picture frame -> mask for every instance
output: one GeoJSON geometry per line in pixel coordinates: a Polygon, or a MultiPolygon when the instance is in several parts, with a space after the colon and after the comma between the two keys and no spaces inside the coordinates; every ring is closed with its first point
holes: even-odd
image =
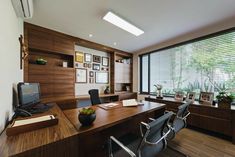
{"type": "Polygon", "coordinates": [[[89,71],[89,77],[94,77],[94,72],[93,71],[89,71]]]}
{"type": "Polygon", "coordinates": [[[83,67],[86,68],[88,67],[88,64],[87,63],[83,63],[83,67]]]}
{"type": "Polygon", "coordinates": [[[75,68],[79,68],[79,63],[75,63],[75,68]]]}
{"type": "Polygon", "coordinates": [[[84,55],[84,53],[79,51],[76,51],[75,54],[75,61],[81,63],[83,63],[84,55]]]}
{"type": "Polygon", "coordinates": [[[100,64],[97,64],[93,63],[93,68],[91,69],[98,71],[100,70],[100,64]]]}
{"type": "Polygon", "coordinates": [[[201,92],[200,91],[199,102],[203,104],[207,104],[212,105],[214,97],[214,93],[210,92],[201,92]]]}
{"type": "Polygon", "coordinates": [[[101,63],[101,57],[96,55],[93,55],[93,62],[100,63],[101,63]]]}
{"type": "Polygon", "coordinates": [[[96,72],[95,75],[95,83],[100,84],[108,84],[109,82],[109,73],[107,72],[103,72],[99,71],[101,72],[96,72]]]}
{"type": "Polygon", "coordinates": [[[86,62],[91,63],[92,61],[92,54],[86,53],[84,55],[84,62],[86,62]]]}
{"type": "Polygon", "coordinates": [[[93,84],[94,82],[94,78],[89,78],[89,83],[93,84]]]}
{"type": "Polygon", "coordinates": [[[87,69],[81,68],[76,68],[76,78],[75,76],[76,80],[76,83],[87,83],[87,69]]]}
{"type": "Polygon", "coordinates": [[[175,92],[175,98],[174,96],[175,100],[179,101],[183,101],[184,95],[184,93],[182,92],[175,92]]]}
{"type": "Polygon", "coordinates": [[[102,57],[102,66],[104,66],[108,67],[109,65],[109,58],[107,57],[102,57]]]}
{"type": "Polygon", "coordinates": [[[190,101],[193,102],[195,101],[196,92],[188,92],[186,98],[186,102],[190,101]]]}
{"type": "Polygon", "coordinates": [[[88,68],[91,68],[91,64],[89,62],[87,65],[88,68]]]}

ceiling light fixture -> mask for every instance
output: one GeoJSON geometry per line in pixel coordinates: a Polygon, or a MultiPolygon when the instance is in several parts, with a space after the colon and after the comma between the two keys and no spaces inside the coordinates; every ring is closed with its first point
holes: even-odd
{"type": "Polygon", "coordinates": [[[89,34],[90,39],[92,37],[94,36],[91,34],[89,34]]]}
{"type": "Polygon", "coordinates": [[[113,43],[116,47],[117,43],[116,42],[113,43]]]}
{"type": "Polygon", "coordinates": [[[103,18],[104,20],[109,22],[123,29],[123,30],[127,30],[126,31],[135,35],[138,36],[144,33],[144,31],[138,28],[125,20],[121,18],[113,13],[109,11],[103,18]]]}

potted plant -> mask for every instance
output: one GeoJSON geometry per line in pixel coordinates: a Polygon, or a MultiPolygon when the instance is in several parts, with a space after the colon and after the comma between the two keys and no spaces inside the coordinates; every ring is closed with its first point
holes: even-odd
{"type": "Polygon", "coordinates": [[[96,114],[94,109],[90,108],[84,108],[80,110],[79,113],[78,118],[80,122],[83,126],[86,126],[91,125],[96,118],[96,114]]]}
{"type": "Polygon", "coordinates": [[[226,93],[228,92],[223,91],[221,92],[219,92],[219,93],[216,97],[218,101],[218,107],[225,108],[230,108],[231,106],[232,100],[233,102],[234,96],[231,94],[226,93]]]}
{"type": "Polygon", "coordinates": [[[47,62],[48,61],[42,58],[38,58],[36,61],[37,64],[42,65],[46,65],[47,62]]]}

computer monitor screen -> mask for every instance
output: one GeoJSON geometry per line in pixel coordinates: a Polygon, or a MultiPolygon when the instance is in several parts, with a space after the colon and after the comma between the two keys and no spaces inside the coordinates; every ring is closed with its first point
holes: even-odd
{"type": "Polygon", "coordinates": [[[32,106],[40,102],[40,90],[39,83],[20,83],[19,82],[18,87],[19,103],[21,108],[27,108],[32,106]]]}

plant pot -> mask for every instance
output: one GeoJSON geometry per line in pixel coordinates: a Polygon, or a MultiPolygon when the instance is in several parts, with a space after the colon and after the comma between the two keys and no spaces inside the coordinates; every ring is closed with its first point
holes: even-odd
{"type": "Polygon", "coordinates": [[[41,65],[46,65],[47,62],[45,61],[36,60],[36,64],[41,65]]]}
{"type": "Polygon", "coordinates": [[[231,107],[231,103],[233,102],[229,99],[223,98],[222,100],[218,101],[218,107],[221,108],[230,109],[231,107]]]}
{"type": "Polygon", "coordinates": [[[84,126],[88,126],[92,124],[96,118],[96,114],[94,113],[89,115],[85,114],[79,114],[78,117],[80,123],[84,126]]]}

